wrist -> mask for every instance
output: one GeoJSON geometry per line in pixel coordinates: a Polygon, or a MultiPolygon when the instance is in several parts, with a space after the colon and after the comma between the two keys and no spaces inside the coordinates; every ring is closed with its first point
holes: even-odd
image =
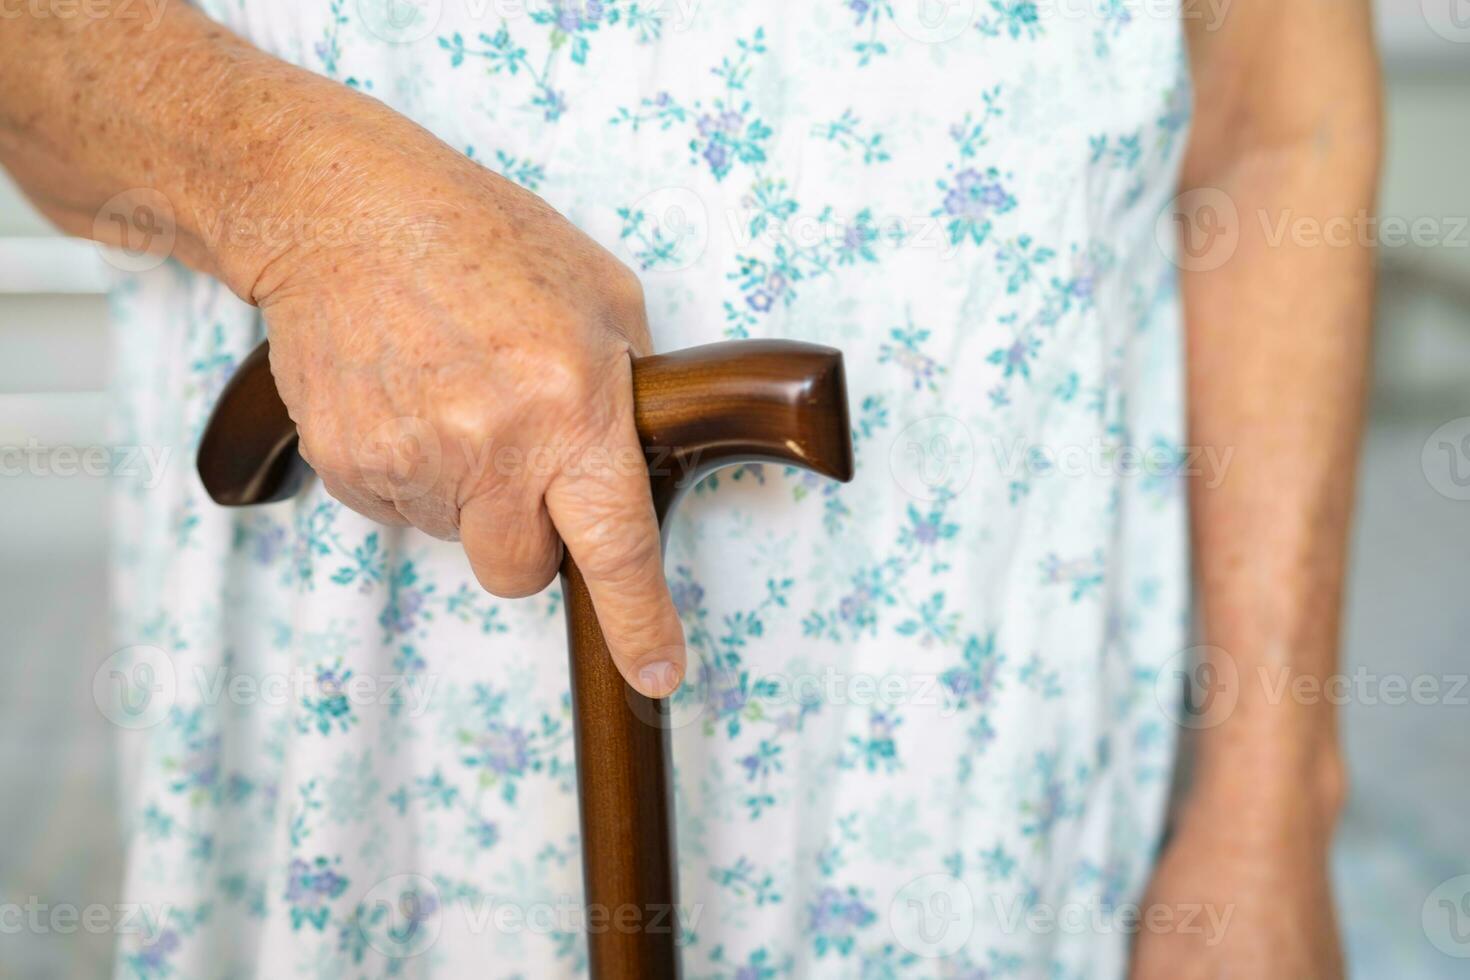
{"type": "Polygon", "coordinates": [[[221,203],[216,212],[215,229],[207,246],[221,278],[242,298],[259,305],[294,281],[335,277],[350,269],[375,273],[395,263],[420,259],[444,227],[475,222],[494,224],[504,217],[498,192],[513,185],[451,148],[422,127],[377,101],[338,84],[303,72],[280,80],[275,103],[290,105],[291,112],[259,112],[242,144],[247,150],[231,170],[246,177],[236,196],[221,203]],[[492,206],[473,215],[466,210],[469,203],[489,199],[492,206]]]}
{"type": "Polygon", "coordinates": [[[1335,718],[1321,706],[1263,703],[1243,697],[1231,717],[1217,727],[1194,733],[1192,766],[1182,808],[1218,814],[1229,820],[1246,819],[1261,826],[1298,822],[1329,839],[1348,796],[1348,774],[1336,733],[1335,718]]]}
{"type": "Polygon", "coordinates": [[[180,237],[199,258],[195,264],[213,273],[246,302],[259,303],[271,269],[316,245],[345,243],[352,239],[344,223],[353,215],[364,218],[371,207],[367,192],[374,161],[394,139],[399,117],[380,104],[341,85],[268,58],[253,58],[221,90],[209,127],[218,135],[201,170],[206,177],[195,190],[180,195],[187,203],[179,217],[180,237]]]}
{"type": "Polygon", "coordinates": [[[310,76],[266,55],[188,6],[167,7],[147,37],[139,37],[139,24],[116,13],[95,20],[24,18],[10,44],[26,44],[29,60],[21,72],[0,71],[0,158],[44,213],[67,232],[123,247],[155,250],[236,284],[245,262],[227,242],[224,222],[269,194],[273,131],[281,129],[282,90],[310,76]]]}

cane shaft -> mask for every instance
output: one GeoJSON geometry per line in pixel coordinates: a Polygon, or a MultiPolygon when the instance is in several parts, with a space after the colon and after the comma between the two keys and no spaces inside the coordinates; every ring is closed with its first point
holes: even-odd
{"type": "MultiPolygon", "coordinates": [[[[605,980],[660,980],[679,976],[676,842],[667,702],[650,701],[627,686],[612,664],[582,577],[570,557],[564,562],[562,579],[567,607],[591,976],[605,980]]],[[[835,350],[797,343],[750,341],[714,345],[634,361],[635,421],[649,467],[653,501],[661,527],[682,494],[710,470],[735,463],[764,461],[799,466],[843,481],[851,478],[852,462],[845,389],[840,355],[835,350]]]]}

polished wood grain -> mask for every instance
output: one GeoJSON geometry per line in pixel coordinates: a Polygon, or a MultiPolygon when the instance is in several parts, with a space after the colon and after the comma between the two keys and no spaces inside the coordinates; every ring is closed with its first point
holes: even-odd
{"type": "MultiPolygon", "coordinates": [[[[634,361],[635,420],[649,467],[655,507],[662,525],[681,495],[716,467],[760,461],[800,466],[844,482],[852,478],[853,462],[842,358],[837,350],[795,342],[745,341],[711,345],[634,361]]],[[[678,896],[667,703],[648,699],[626,686],[609,656],[581,575],[569,558],[562,567],[567,608],[587,907],[615,922],[620,911],[632,921],[669,923],[678,896]]],[[[662,978],[679,976],[675,929],[627,931],[611,927],[601,935],[588,931],[592,974],[605,978],[662,978]]]]}
{"type": "Polygon", "coordinates": [[[269,343],[263,343],[242,362],[223,390],[201,438],[196,465],[205,489],[216,503],[226,506],[249,506],[288,499],[296,493],[310,470],[299,454],[297,429],[278,393],[269,366],[269,343]]]}
{"type": "MultiPolygon", "coordinates": [[[[570,557],[561,567],[568,628],[590,968],[593,976],[607,980],[657,980],[679,976],[676,855],[667,702],[649,700],[626,686],[609,656],[586,585],[570,557]]],[[[636,424],[648,464],[655,507],[662,525],[682,494],[713,469],[738,463],[767,462],[797,466],[843,482],[852,479],[853,457],[841,353],[830,348],[790,341],[735,341],[642,358],[634,362],[636,424]]],[[[241,506],[284,499],[294,494],[307,470],[296,450],[296,433],[270,377],[267,348],[263,345],[246,360],[223,393],[199,448],[199,472],[210,497],[226,506],[241,506]]]]}

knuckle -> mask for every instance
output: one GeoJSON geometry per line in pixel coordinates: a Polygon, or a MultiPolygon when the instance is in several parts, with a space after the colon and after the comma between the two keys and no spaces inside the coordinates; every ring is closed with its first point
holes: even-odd
{"type": "Polygon", "coordinates": [[[335,428],[318,425],[299,426],[298,451],[306,462],[323,478],[331,477],[335,483],[349,481],[356,470],[349,457],[342,449],[342,441],[335,432],[335,428]]]}
{"type": "Polygon", "coordinates": [[[432,402],[432,409],[424,421],[426,430],[440,447],[458,445],[476,446],[493,435],[499,427],[498,412],[480,393],[469,394],[447,389],[436,394],[432,402]]]}
{"type": "Polygon", "coordinates": [[[598,373],[588,362],[585,351],[563,348],[556,348],[544,352],[536,364],[534,386],[542,410],[564,413],[573,417],[583,411],[590,402],[599,382],[598,373]]]}
{"type": "Polygon", "coordinates": [[[608,284],[609,295],[616,309],[622,312],[641,315],[645,307],[645,296],[642,282],[638,275],[627,265],[615,260],[608,284]]]}

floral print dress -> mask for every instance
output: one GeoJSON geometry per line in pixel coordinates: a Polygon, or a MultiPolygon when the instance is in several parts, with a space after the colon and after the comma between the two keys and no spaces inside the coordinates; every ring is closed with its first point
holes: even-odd
{"type": "MultiPolygon", "coordinates": [[[[534,190],[641,273],[659,350],[742,337],[800,338],[845,352],[858,476],[845,486],[772,465],[720,471],[687,497],[671,531],[666,568],[691,645],[690,679],[673,703],[684,968],[689,977],[1109,977],[1123,973],[1131,935],[1114,917],[1141,896],[1160,838],[1176,743],[1161,667],[1187,643],[1179,313],[1174,265],[1158,228],[1185,141],[1190,97],[1177,12],[1121,0],[1058,7],[1000,0],[932,6],[906,0],[540,0],[514,5],[447,0],[203,0],[203,10],[271,52],[384,100],[485,165],[534,190]]],[[[213,281],[167,264],[116,289],[118,441],[173,452],[159,484],[117,491],[116,674],[146,694],[121,721],[130,849],[124,896],[153,914],[118,943],[116,973],[132,978],[556,977],[586,972],[564,625],[558,588],[515,602],[482,593],[457,547],[362,519],[310,482],[293,501],[243,513],[212,506],[193,471],[193,449],[222,384],[265,333],[260,317],[213,281]]]]}

